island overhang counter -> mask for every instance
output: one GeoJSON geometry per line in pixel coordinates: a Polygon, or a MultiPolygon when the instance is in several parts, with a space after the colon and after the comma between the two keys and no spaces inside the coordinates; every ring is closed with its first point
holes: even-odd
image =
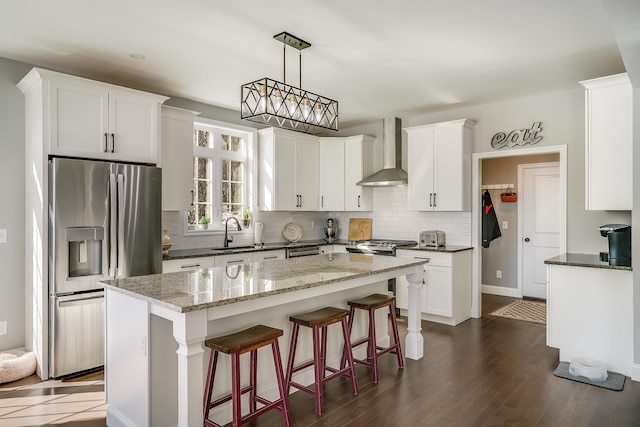
{"type": "MultiPolygon", "coordinates": [[[[406,276],[409,282],[409,301],[407,335],[403,351],[406,358],[417,360],[423,357],[423,341],[420,322],[420,306],[423,278],[423,264],[429,260],[340,253],[280,260],[104,281],[106,297],[106,346],[105,387],[107,403],[107,425],[112,426],[139,426],[162,425],[192,426],[202,424],[202,400],[206,362],[203,344],[206,338],[226,334],[260,323],[286,330],[281,349],[285,352],[288,346],[288,315],[329,305],[346,306],[346,301],[376,292],[386,293],[388,279],[406,276]]],[[[388,341],[385,314],[380,312],[378,342],[388,341]]]]}

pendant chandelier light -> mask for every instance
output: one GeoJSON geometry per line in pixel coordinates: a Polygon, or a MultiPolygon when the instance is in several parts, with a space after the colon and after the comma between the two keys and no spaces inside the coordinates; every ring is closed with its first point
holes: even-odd
{"type": "Polygon", "coordinates": [[[265,77],[241,86],[241,118],[260,123],[312,134],[316,133],[317,127],[338,131],[338,102],[291,85],[286,83],[286,45],[299,49],[300,65],[299,74],[301,87],[301,51],[312,45],[286,32],[282,32],[273,37],[283,43],[284,74],[283,83],[265,77]]]}

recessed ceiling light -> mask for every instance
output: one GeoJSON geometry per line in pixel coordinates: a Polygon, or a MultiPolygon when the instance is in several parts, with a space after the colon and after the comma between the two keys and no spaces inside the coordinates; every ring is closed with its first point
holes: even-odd
{"type": "Polygon", "coordinates": [[[128,55],[134,59],[145,59],[145,55],[137,53],[132,53],[128,55]]]}

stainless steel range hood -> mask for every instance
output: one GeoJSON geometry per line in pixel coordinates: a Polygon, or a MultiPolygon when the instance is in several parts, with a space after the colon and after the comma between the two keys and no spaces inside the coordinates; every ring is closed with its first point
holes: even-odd
{"type": "Polygon", "coordinates": [[[408,181],[408,177],[407,172],[402,169],[402,133],[401,120],[398,118],[386,118],[383,122],[383,169],[365,178],[357,183],[357,185],[364,186],[398,186],[407,185],[408,181]]]}

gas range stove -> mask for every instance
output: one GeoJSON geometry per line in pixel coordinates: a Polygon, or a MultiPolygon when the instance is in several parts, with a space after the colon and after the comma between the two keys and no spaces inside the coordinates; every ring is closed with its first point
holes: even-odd
{"type": "Polygon", "coordinates": [[[399,247],[411,247],[419,245],[417,241],[409,240],[400,240],[378,239],[350,242],[346,247],[347,251],[351,253],[360,253],[381,255],[392,256],[396,256],[396,249],[399,247]]]}

